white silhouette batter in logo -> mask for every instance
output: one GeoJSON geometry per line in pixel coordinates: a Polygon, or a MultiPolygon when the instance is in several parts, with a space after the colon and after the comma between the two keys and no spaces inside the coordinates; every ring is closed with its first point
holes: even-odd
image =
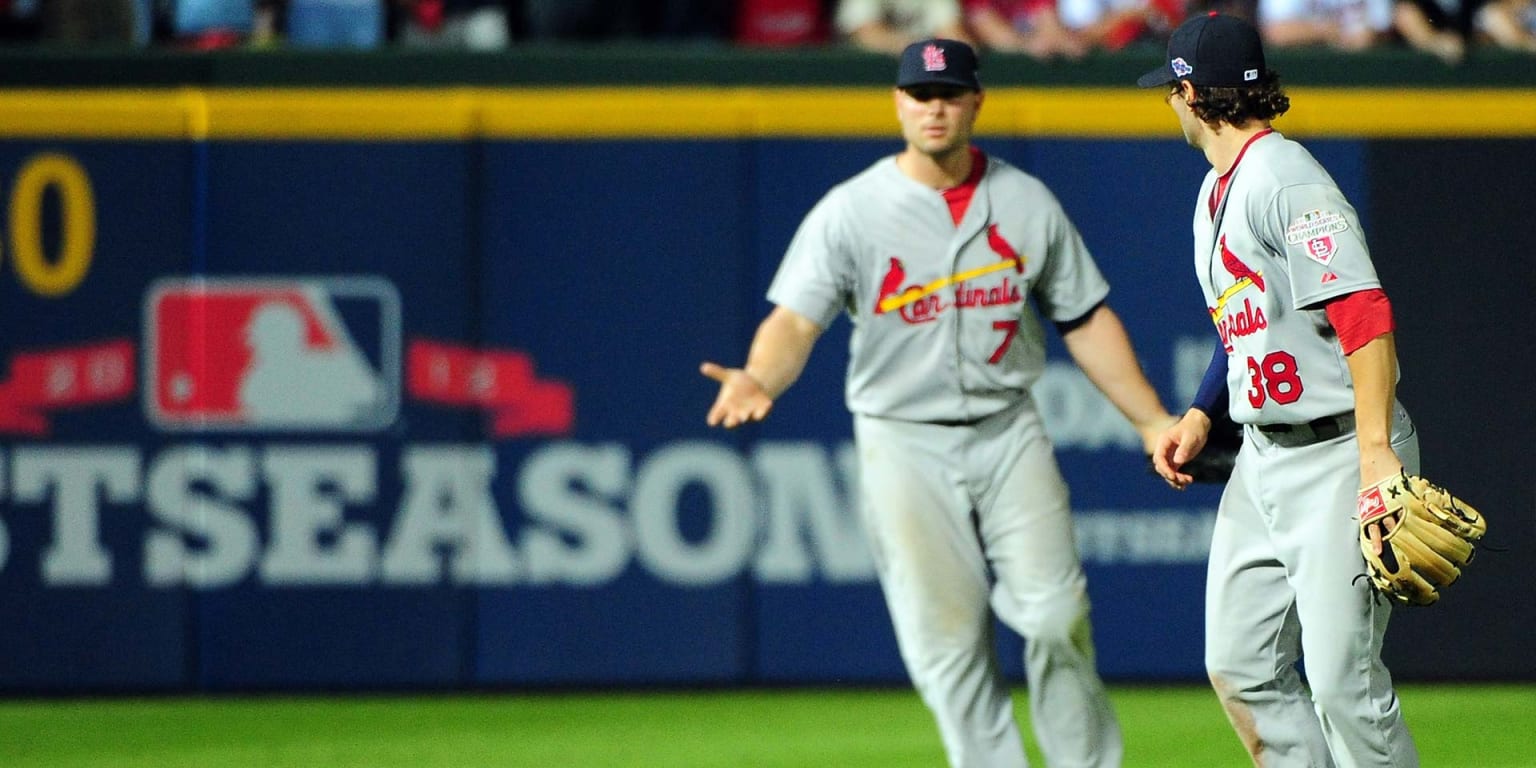
{"type": "Polygon", "coordinates": [[[245,330],[245,340],[252,358],[239,389],[239,403],[249,423],[289,425],[345,425],[356,421],[378,407],[383,394],[375,373],[340,329],[326,329],[337,335],[326,349],[313,347],[306,340],[305,318],[300,311],[285,301],[266,303],[254,312],[245,330]]]}

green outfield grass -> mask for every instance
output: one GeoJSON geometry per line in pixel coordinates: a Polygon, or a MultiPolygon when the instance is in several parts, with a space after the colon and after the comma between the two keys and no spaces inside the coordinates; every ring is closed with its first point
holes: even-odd
{"type": "MultiPolygon", "coordinates": [[[[466,768],[493,767],[586,768],[936,768],[944,764],[933,725],[916,696],[908,690],[800,690],[397,697],[244,697],[18,700],[0,701],[0,767],[9,768],[466,768]]],[[[1536,765],[1536,685],[1411,685],[1399,691],[1427,768],[1525,768],[1536,765]]],[[[1201,768],[1248,765],[1211,694],[1201,687],[1121,687],[1111,691],[1127,737],[1127,768],[1159,766],[1201,768]]],[[[1031,759],[1043,766],[1031,738],[1031,759]]]]}

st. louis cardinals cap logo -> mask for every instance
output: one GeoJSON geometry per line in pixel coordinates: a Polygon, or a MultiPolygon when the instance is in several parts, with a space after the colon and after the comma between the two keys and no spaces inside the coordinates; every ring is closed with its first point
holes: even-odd
{"type": "Polygon", "coordinates": [[[942,71],[947,68],[946,59],[944,51],[941,47],[935,44],[927,44],[923,50],[923,59],[925,71],[931,72],[942,71]]]}
{"type": "Polygon", "coordinates": [[[898,66],[896,87],[904,89],[920,85],[943,84],[979,91],[981,87],[976,75],[978,64],[974,49],[962,41],[938,38],[912,42],[903,49],[898,66]]]}
{"type": "Polygon", "coordinates": [[[389,282],[374,277],[166,279],[151,287],[145,306],[145,411],[152,422],[165,429],[374,431],[393,423],[398,411],[400,312],[398,294],[389,282]]]}

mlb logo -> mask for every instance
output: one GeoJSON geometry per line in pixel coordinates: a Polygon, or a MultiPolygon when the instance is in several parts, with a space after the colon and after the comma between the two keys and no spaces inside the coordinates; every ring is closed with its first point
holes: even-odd
{"type": "Polygon", "coordinates": [[[1307,240],[1306,245],[1307,253],[1309,257],[1325,265],[1329,263],[1336,250],[1336,242],[1332,236],[1324,236],[1307,240]]]}
{"type": "Polygon", "coordinates": [[[378,277],[296,278],[173,279],[157,281],[149,290],[144,307],[144,407],[149,420],[164,429],[377,431],[395,422],[399,407],[401,313],[395,286],[378,277]]]}

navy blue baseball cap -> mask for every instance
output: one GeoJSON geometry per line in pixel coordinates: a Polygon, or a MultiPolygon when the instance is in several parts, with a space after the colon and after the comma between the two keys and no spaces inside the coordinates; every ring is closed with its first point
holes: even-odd
{"type": "Polygon", "coordinates": [[[1200,86],[1241,87],[1259,81],[1267,71],[1260,35],[1253,25],[1239,17],[1212,12],[1206,15],[1191,17],[1174,31],[1168,43],[1166,60],[1163,65],[1139,78],[1137,83],[1140,87],[1149,88],[1184,80],[1200,86]]]}
{"type": "Polygon", "coordinates": [[[896,85],[898,88],[934,84],[952,85],[979,91],[981,86],[975,72],[979,67],[976,53],[972,47],[963,42],[948,39],[934,38],[913,43],[906,47],[901,56],[896,85]]]}

